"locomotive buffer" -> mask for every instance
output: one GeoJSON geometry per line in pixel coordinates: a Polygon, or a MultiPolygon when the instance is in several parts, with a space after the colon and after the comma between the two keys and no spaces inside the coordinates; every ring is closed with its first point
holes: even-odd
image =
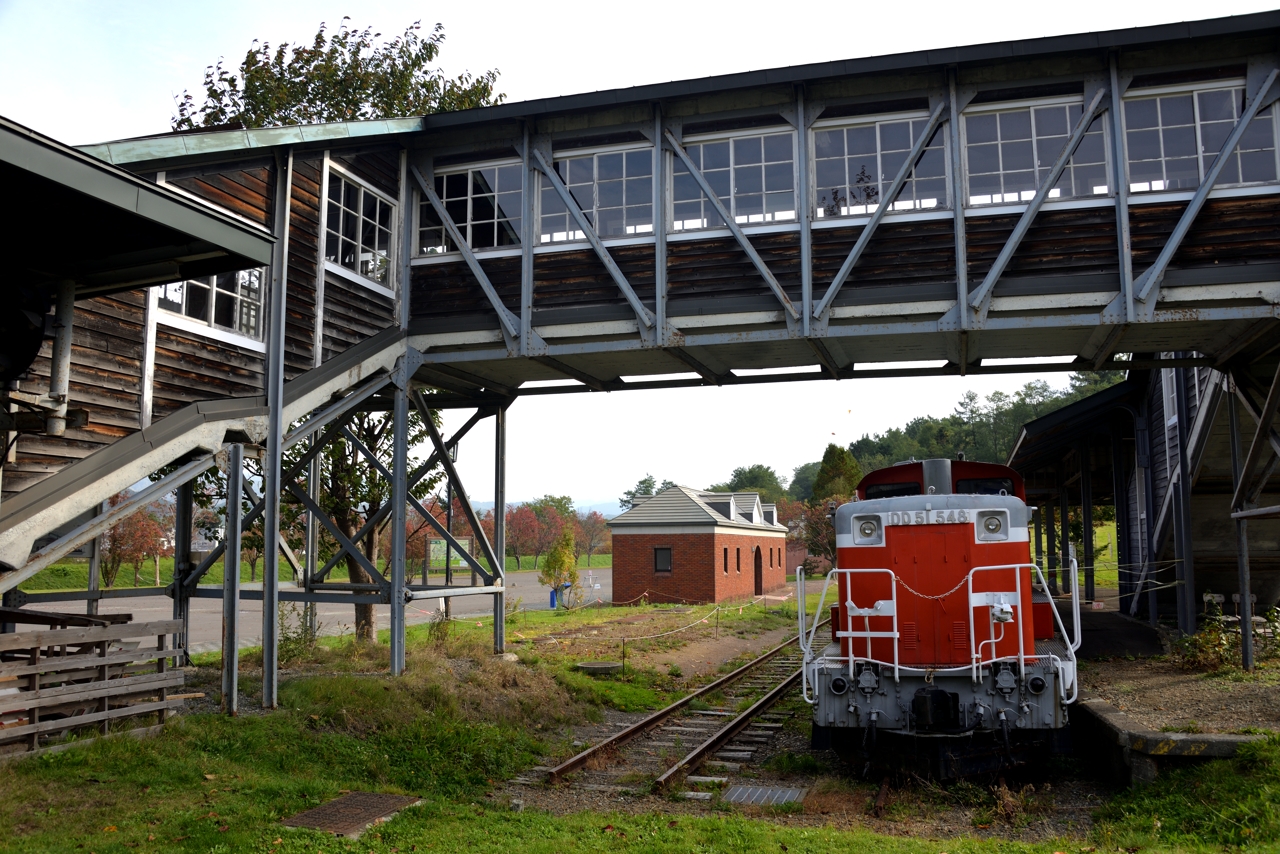
{"type": "MultiPolygon", "coordinates": [[[[1072,638],[1068,636],[1040,569],[1030,560],[1029,513],[1022,478],[1008,466],[940,459],[902,463],[868,474],[858,487],[856,499],[836,509],[837,562],[823,583],[818,616],[832,595],[830,637],[818,637],[817,624],[801,624],[804,698],[812,706],[814,748],[834,748],[847,762],[891,766],[942,779],[1036,763],[1068,748],[1068,707],[1078,696],[1075,650],[1079,647],[1079,603],[1074,560],[1071,565],[1072,638]]],[[[803,602],[805,581],[801,573],[796,582],[803,602]]]]}

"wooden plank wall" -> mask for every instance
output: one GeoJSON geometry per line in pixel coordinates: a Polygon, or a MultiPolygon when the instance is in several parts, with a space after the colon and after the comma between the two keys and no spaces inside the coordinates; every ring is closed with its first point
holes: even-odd
{"type": "Polygon", "coordinates": [[[153,393],[153,422],[194,401],[260,394],[264,386],[264,360],[262,354],[249,349],[157,323],[153,393]]]}
{"type": "Polygon", "coordinates": [[[320,213],[323,160],[321,155],[307,158],[295,157],[291,196],[287,302],[285,380],[289,380],[314,366],[315,357],[316,286],[320,247],[320,213]]]}
{"type": "MultiPolygon", "coordinates": [[[[63,438],[26,434],[19,436],[15,449],[16,460],[4,467],[3,488],[5,496],[17,493],[72,462],[139,429],[145,302],[143,291],[78,301],[73,326],[69,407],[88,410],[90,423],[84,428],[69,428],[63,438]]],[[[44,341],[39,357],[19,385],[21,391],[42,394],[48,391],[52,339],[44,341]]]]}

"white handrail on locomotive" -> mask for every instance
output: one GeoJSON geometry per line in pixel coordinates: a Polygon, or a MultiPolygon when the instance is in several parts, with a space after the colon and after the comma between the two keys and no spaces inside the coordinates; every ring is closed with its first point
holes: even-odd
{"type": "MultiPolygon", "coordinates": [[[[888,572],[893,580],[893,607],[894,633],[852,633],[852,612],[856,611],[866,619],[869,630],[869,616],[891,616],[886,613],[857,608],[851,600],[846,605],[850,634],[837,632],[837,637],[847,636],[851,639],[849,656],[821,657],[824,662],[847,663],[851,679],[855,677],[856,664],[860,661],[886,666],[891,665],[870,656],[870,638],[874,636],[897,637],[896,575],[888,569],[832,569],[827,573],[813,621],[806,641],[804,628],[804,608],[798,609],[801,626],[799,641],[804,657],[802,672],[802,698],[810,705],[816,704],[818,698],[809,694],[808,676],[809,664],[814,661],[813,644],[828,590],[834,577],[840,574],[850,575],[862,572],[888,572]],[[855,635],[868,637],[868,656],[859,658],[853,650],[852,639],[855,635]]],[[[1009,661],[1018,661],[1021,675],[1025,678],[1025,650],[1022,634],[1019,630],[1019,652],[1017,656],[994,657],[985,661],[975,652],[973,642],[975,631],[973,612],[972,575],[978,571],[1001,569],[1030,569],[1038,576],[1041,588],[1047,590],[1048,586],[1040,567],[1034,564],[1009,564],[975,567],[966,576],[971,604],[968,615],[971,659],[971,664],[947,668],[917,668],[899,664],[897,657],[897,643],[894,644],[894,668],[895,682],[899,681],[901,671],[926,675],[970,670],[976,683],[983,667],[1009,661]]],[[[1056,607],[1051,609],[1062,637],[1069,640],[1067,645],[1069,661],[1065,662],[1052,652],[1047,655],[1058,676],[1059,693],[1065,704],[1071,704],[1078,696],[1078,669],[1075,653],[1081,641],[1077,561],[1073,558],[1071,562],[1071,584],[1074,639],[1069,637],[1056,607]],[[1067,683],[1071,686],[1071,698],[1067,698],[1067,683]]],[[[798,600],[803,603],[805,594],[803,570],[797,570],[798,600]]],[[[1021,573],[1016,573],[1016,602],[1021,603],[1021,573]]],[[[989,607],[988,636],[993,635],[993,621],[989,607]]]]}

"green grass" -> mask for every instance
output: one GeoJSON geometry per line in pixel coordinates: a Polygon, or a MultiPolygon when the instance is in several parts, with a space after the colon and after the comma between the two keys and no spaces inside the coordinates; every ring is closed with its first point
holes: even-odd
{"type": "Polygon", "coordinates": [[[1095,835],[1108,849],[1167,846],[1190,850],[1220,850],[1224,847],[1280,847],[1280,734],[1272,734],[1269,738],[1241,746],[1236,757],[1164,772],[1151,784],[1121,794],[1100,810],[1095,835]]]}

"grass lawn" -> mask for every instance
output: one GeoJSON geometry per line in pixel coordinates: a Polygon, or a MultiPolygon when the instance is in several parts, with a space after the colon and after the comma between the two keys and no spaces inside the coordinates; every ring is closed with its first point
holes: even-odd
{"type": "MultiPolygon", "coordinates": [[[[157,737],[108,739],[4,765],[0,794],[0,852],[379,852],[436,851],[501,852],[834,852],[1030,852],[1220,850],[1225,846],[1273,847],[1280,844],[1280,741],[1266,742],[1236,760],[1207,763],[1192,771],[1171,773],[1145,789],[1122,794],[1102,809],[1094,837],[1033,845],[967,837],[929,840],[812,826],[789,826],[718,805],[699,815],[625,815],[588,811],[564,817],[513,811],[485,796],[494,784],[527,768],[545,754],[570,756],[568,724],[599,719],[605,706],[638,710],[663,704],[691,687],[676,674],[635,667],[615,678],[593,679],[576,674],[572,663],[599,653],[589,640],[646,634],[698,621],[710,608],[681,613],[653,606],[517,614],[508,629],[519,664],[489,655],[489,628],[485,620],[414,626],[409,631],[408,676],[394,680],[386,676],[387,646],[327,637],[311,649],[282,645],[289,658],[282,680],[278,712],[255,713],[259,656],[243,651],[242,689],[249,698],[239,718],[196,712],[177,719],[157,737]],[[354,842],[279,826],[280,818],[329,800],[347,789],[415,794],[425,802],[354,842]],[[583,638],[561,644],[533,643],[534,637],[572,629],[583,638]],[[621,614],[653,614],[653,622],[618,624],[621,614]]],[[[794,620],[794,602],[776,608],[750,607],[721,613],[720,631],[760,633],[794,620]]],[[[190,689],[217,695],[216,653],[188,673],[190,689]]]]}

